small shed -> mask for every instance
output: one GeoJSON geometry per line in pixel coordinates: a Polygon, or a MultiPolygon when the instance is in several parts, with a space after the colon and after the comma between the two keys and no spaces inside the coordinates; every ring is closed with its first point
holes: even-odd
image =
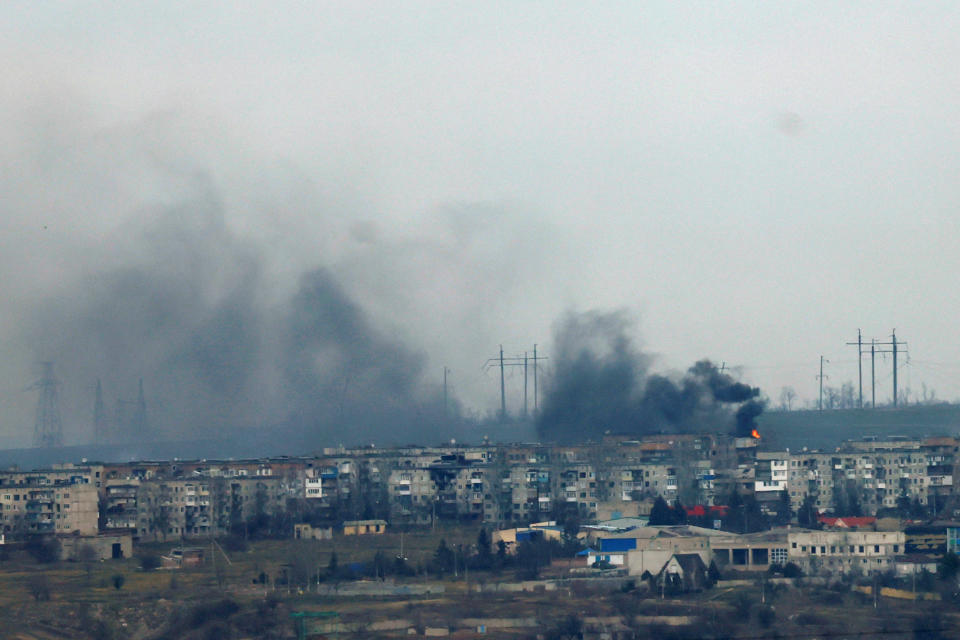
{"type": "Polygon", "coordinates": [[[307,523],[298,523],[294,525],[294,539],[303,540],[323,540],[332,538],[333,531],[332,527],[314,527],[307,523]]]}
{"type": "Polygon", "coordinates": [[[346,521],[343,524],[343,535],[376,535],[385,533],[387,528],[388,523],[384,520],[374,519],[376,520],[368,520],[346,521]]]}
{"type": "Polygon", "coordinates": [[[173,549],[170,554],[161,557],[163,569],[178,569],[188,567],[193,567],[202,566],[204,562],[204,549],[201,547],[185,548],[173,549]]]}
{"type": "Polygon", "coordinates": [[[85,554],[80,550],[86,547],[90,547],[97,560],[104,560],[129,558],[133,556],[133,548],[132,535],[128,533],[106,533],[90,536],[73,534],[58,536],[61,546],[61,559],[78,560],[85,554]]]}

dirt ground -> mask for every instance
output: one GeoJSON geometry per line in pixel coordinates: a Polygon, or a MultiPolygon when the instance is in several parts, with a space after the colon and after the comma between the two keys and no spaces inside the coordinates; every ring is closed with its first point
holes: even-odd
{"type": "MultiPolygon", "coordinates": [[[[400,534],[390,534],[375,537],[339,537],[329,541],[268,541],[253,543],[246,552],[216,552],[216,561],[191,569],[142,571],[139,558],[83,564],[66,562],[42,566],[18,554],[0,564],[0,638],[39,639],[68,638],[127,638],[149,640],[164,638],[295,638],[294,612],[333,612],[343,624],[359,626],[386,621],[405,621],[409,626],[394,631],[351,633],[339,637],[407,637],[409,627],[421,632],[427,627],[452,629],[455,637],[564,637],[565,625],[578,624],[583,637],[638,638],[960,638],[960,609],[951,602],[919,603],[881,598],[876,609],[871,596],[818,586],[729,587],[722,584],[706,591],[660,599],[640,585],[629,591],[585,580],[562,585],[557,590],[514,593],[476,593],[478,583],[515,582],[514,572],[473,572],[439,579],[420,575],[396,580],[397,584],[438,584],[443,594],[384,597],[338,597],[284,584],[254,582],[263,573],[275,576],[297,559],[323,570],[335,550],[340,565],[369,560],[379,549],[391,559],[400,553],[400,534]],[[464,618],[536,619],[537,627],[492,630],[484,636],[462,625],[464,618]],[[679,616],[690,616],[690,625],[666,626],[661,621],[679,616]],[[123,576],[121,587],[115,588],[114,576],[123,576]]],[[[472,543],[476,530],[461,529],[403,534],[403,553],[413,567],[427,563],[442,537],[451,548],[472,543]]],[[[137,554],[160,554],[172,548],[173,544],[141,547],[137,554]]],[[[545,575],[567,575],[570,566],[558,562],[545,575]]]]}

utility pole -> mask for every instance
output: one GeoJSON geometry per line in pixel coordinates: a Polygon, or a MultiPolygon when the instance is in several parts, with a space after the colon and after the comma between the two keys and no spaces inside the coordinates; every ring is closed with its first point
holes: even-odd
{"type": "Polygon", "coordinates": [[[858,408],[863,409],[863,383],[862,379],[863,375],[862,370],[862,356],[863,352],[862,347],[862,336],[861,329],[858,328],[858,338],[856,343],[848,342],[847,345],[856,345],[858,349],[858,369],[859,391],[859,397],[858,408]]]}
{"type": "Polygon", "coordinates": [[[871,408],[874,409],[876,405],[875,394],[875,339],[871,339],[871,348],[870,352],[871,356],[871,408]]]}
{"type": "Polygon", "coordinates": [[[525,419],[528,415],[528,353],[524,352],[523,364],[524,374],[524,396],[523,413],[525,419]]]}
{"type": "Polygon", "coordinates": [[[499,359],[500,363],[500,379],[501,401],[501,421],[506,419],[505,397],[504,374],[504,363],[503,348],[501,343],[500,348],[500,355],[499,359]]]}
{"type": "Polygon", "coordinates": [[[537,368],[538,370],[537,346],[535,343],[533,347],[534,361],[534,406],[534,412],[535,418],[538,414],[538,399],[537,368]]]}
{"type": "Polygon", "coordinates": [[[895,409],[898,404],[898,380],[897,354],[898,350],[895,329],[892,329],[892,343],[893,365],[893,402],[895,409]]]}
{"type": "Polygon", "coordinates": [[[823,410],[823,383],[824,377],[823,368],[824,362],[829,363],[829,360],[825,360],[824,356],[822,354],[820,357],[820,372],[817,377],[819,381],[819,395],[818,410],[821,411],[823,410]]]}
{"type": "Polygon", "coordinates": [[[893,356],[893,373],[892,377],[893,385],[893,406],[898,407],[898,354],[902,352],[906,352],[907,343],[898,339],[893,328],[891,335],[891,341],[887,342],[882,342],[872,341],[871,352],[871,358],[876,353],[891,353],[893,356]],[[888,346],[892,349],[875,349],[874,345],[888,346]]]}
{"type": "Polygon", "coordinates": [[[532,361],[533,359],[534,397],[534,416],[538,415],[538,371],[539,361],[549,359],[545,357],[539,357],[537,354],[537,344],[533,344],[533,354],[532,361]]]}

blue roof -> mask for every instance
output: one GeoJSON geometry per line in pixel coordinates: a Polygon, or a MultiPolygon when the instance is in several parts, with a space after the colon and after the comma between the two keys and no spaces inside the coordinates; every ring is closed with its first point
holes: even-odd
{"type": "Polygon", "coordinates": [[[599,540],[600,544],[600,551],[604,552],[617,551],[627,551],[635,549],[637,542],[635,538],[602,538],[599,540]]]}

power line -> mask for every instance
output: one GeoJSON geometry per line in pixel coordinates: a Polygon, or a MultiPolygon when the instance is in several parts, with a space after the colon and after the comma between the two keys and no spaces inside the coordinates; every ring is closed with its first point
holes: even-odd
{"type": "Polygon", "coordinates": [[[497,366],[500,370],[501,421],[507,418],[505,384],[505,371],[507,367],[523,367],[524,377],[524,413],[526,418],[527,406],[527,379],[529,368],[532,361],[534,388],[534,413],[538,412],[538,378],[537,374],[539,362],[548,358],[538,355],[536,343],[534,344],[532,357],[526,351],[523,356],[504,357],[503,345],[499,345],[499,355],[489,359],[484,363],[483,371],[497,366]]]}

